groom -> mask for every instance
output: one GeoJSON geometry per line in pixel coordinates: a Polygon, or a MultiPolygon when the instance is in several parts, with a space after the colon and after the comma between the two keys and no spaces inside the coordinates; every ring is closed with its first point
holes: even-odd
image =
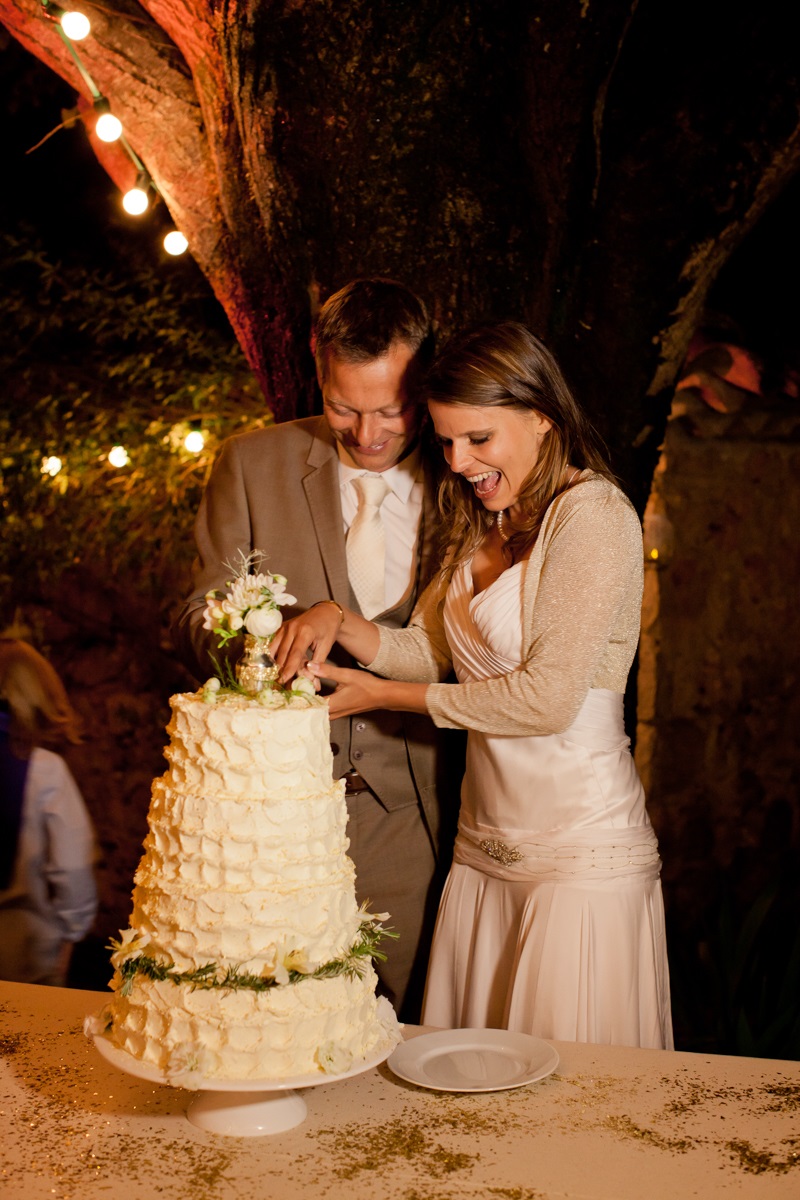
{"type": "MultiPolygon", "coordinates": [[[[238,552],[263,551],[267,570],[285,575],[298,603],[285,617],[329,598],[361,612],[355,582],[367,615],[392,628],[406,624],[417,599],[438,566],[434,545],[436,455],[426,453],[419,439],[425,410],[418,394],[419,381],[433,351],[433,333],[423,302],[401,283],[373,277],[354,281],[329,298],[318,315],[313,344],[324,415],[289,422],[230,438],[221,448],[194,527],[198,551],[192,591],[177,619],[172,633],[182,659],[201,680],[213,672],[209,652],[218,653],[212,634],[201,628],[206,591],[226,588],[227,564],[237,560],[238,552]],[[387,486],[379,509],[386,564],[370,612],[355,571],[354,536],[351,540],[349,568],[347,538],[364,501],[361,477],[378,476],[387,486]]],[[[333,721],[331,729],[335,776],[345,778],[350,852],[356,867],[358,897],[374,912],[388,911],[399,940],[384,945],[389,960],[376,965],[383,989],[404,1021],[417,1021],[439,892],[449,863],[463,761],[462,734],[437,730],[428,717],[408,713],[376,712],[333,721]]],[[[355,665],[336,649],[331,657],[342,665],[355,665]]]]}

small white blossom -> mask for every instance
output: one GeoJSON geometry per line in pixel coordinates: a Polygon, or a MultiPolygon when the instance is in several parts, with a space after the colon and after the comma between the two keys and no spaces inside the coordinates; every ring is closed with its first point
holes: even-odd
{"type": "Polygon", "coordinates": [[[342,1074],[349,1070],[353,1061],[353,1053],[343,1048],[331,1040],[319,1046],[316,1051],[315,1056],[317,1063],[326,1074],[337,1075],[342,1074]]]}
{"type": "Polygon", "coordinates": [[[313,697],[316,693],[315,685],[313,681],[305,676],[297,676],[293,681],[291,685],[291,691],[302,696],[309,697],[313,697]]]}
{"type": "Polygon", "coordinates": [[[86,1016],[83,1025],[83,1031],[85,1036],[91,1040],[98,1036],[102,1036],[107,1033],[111,1029],[112,1023],[111,1007],[107,1004],[97,1012],[86,1016]]]}
{"type": "Polygon", "coordinates": [[[294,949],[284,956],[283,963],[284,967],[289,971],[293,970],[305,975],[313,974],[321,964],[314,962],[308,959],[306,950],[302,949],[294,949]]]}
{"type": "Polygon", "coordinates": [[[126,960],[139,958],[144,952],[145,947],[151,942],[151,935],[147,932],[130,928],[124,931],[120,931],[120,940],[110,939],[110,944],[113,950],[111,957],[112,966],[119,968],[126,960]]]}
{"type": "Polygon", "coordinates": [[[213,1068],[213,1059],[207,1050],[200,1046],[188,1044],[171,1053],[165,1071],[167,1080],[171,1086],[184,1088],[188,1090],[197,1090],[211,1072],[213,1068]]]}

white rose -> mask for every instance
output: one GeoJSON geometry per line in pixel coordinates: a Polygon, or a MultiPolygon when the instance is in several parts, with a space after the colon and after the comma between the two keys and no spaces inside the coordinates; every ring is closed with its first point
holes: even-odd
{"type": "Polygon", "coordinates": [[[282,615],[275,609],[263,608],[249,610],[244,622],[247,632],[257,637],[268,637],[274,634],[282,623],[282,615]]]}
{"type": "Polygon", "coordinates": [[[308,697],[312,697],[316,694],[314,682],[306,676],[297,676],[291,685],[291,691],[297,694],[308,697]]]}
{"type": "Polygon", "coordinates": [[[320,1045],[315,1052],[316,1061],[324,1073],[334,1075],[343,1074],[349,1070],[353,1062],[353,1053],[333,1042],[333,1040],[320,1045]]]}

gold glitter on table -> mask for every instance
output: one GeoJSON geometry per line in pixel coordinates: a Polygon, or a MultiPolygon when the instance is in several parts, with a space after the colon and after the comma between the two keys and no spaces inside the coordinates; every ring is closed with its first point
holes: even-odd
{"type": "Polygon", "coordinates": [[[189,1094],[118,1073],[82,1036],[83,1017],[102,1006],[101,994],[0,983],[0,1115],[5,1135],[0,1147],[0,1186],[3,1199],[91,1200],[117,1193],[148,1200],[375,1200],[555,1200],[568,1196],[591,1200],[671,1200],[675,1197],[794,1200],[800,1190],[800,1064],[558,1043],[559,1071],[543,1081],[516,1090],[481,1094],[436,1093],[401,1082],[385,1065],[355,1078],[305,1091],[309,1115],[303,1124],[279,1136],[241,1139],[204,1133],[185,1120],[189,1094]]]}

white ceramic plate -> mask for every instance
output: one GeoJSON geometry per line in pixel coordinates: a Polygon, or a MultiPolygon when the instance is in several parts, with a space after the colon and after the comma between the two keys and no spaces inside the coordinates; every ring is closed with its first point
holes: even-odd
{"type": "Polygon", "coordinates": [[[530,1035],[495,1029],[459,1029],[423,1034],[399,1045],[388,1058],[387,1064],[396,1075],[407,1081],[432,1090],[455,1092],[486,1092],[516,1088],[544,1078],[555,1070],[559,1061],[559,1055],[549,1043],[530,1035]]]}

